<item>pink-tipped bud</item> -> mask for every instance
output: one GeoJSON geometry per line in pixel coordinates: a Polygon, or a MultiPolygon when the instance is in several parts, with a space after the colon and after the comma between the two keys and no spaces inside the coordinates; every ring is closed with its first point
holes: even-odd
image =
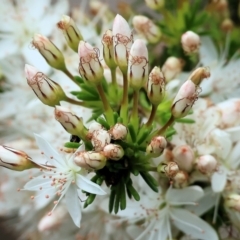
{"type": "Polygon", "coordinates": [[[85,136],[86,132],[85,128],[83,124],[82,118],[79,117],[74,113],[67,108],[65,107],[60,106],[56,106],[55,109],[54,114],[55,112],[55,118],[63,127],[66,131],[73,135],[77,135],[83,139],[87,138],[85,136]]]}
{"type": "Polygon", "coordinates": [[[177,118],[181,118],[187,115],[188,113],[191,109],[193,105],[198,98],[199,92],[198,93],[197,88],[195,85],[191,80],[187,80],[180,88],[174,100],[172,105],[171,110],[173,117],[177,118]]]}
{"type": "Polygon", "coordinates": [[[147,154],[151,154],[153,157],[157,157],[160,156],[166,147],[167,146],[167,142],[165,138],[161,136],[156,136],[158,137],[154,137],[151,141],[149,145],[147,146],[146,151],[147,154]]]}
{"type": "Polygon", "coordinates": [[[123,148],[119,145],[115,144],[109,144],[105,146],[103,150],[103,153],[106,157],[107,158],[111,160],[119,160],[124,156],[124,152],[123,148]]]}
{"type": "Polygon", "coordinates": [[[32,45],[38,50],[45,59],[50,66],[57,69],[62,70],[66,69],[65,64],[64,57],[62,53],[49,39],[44,36],[36,33],[32,41],[32,45]]]}
{"type": "Polygon", "coordinates": [[[154,10],[156,10],[160,9],[164,6],[165,2],[165,0],[145,0],[146,5],[150,8],[154,10]]]}
{"type": "Polygon", "coordinates": [[[188,31],[184,33],[181,38],[181,42],[183,50],[187,53],[193,53],[198,51],[200,46],[200,36],[195,33],[191,31],[188,31]]]}
{"type": "Polygon", "coordinates": [[[144,86],[147,80],[148,76],[148,52],[147,48],[145,44],[142,40],[138,39],[133,43],[133,44],[130,51],[128,63],[128,78],[130,85],[133,89],[138,90],[144,86]]]}
{"type": "Polygon", "coordinates": [[[162,67],[162,71],[167,81],[169,81],[175,78],[182,70],[183,65],[183,61],[181,59],[171,56],[170,58],[169,56],[162,67]]]}
{"type": "Polygon", "coordinates": [[[163,74],[159,67],[154,67],[150,74],[149,73],[149,78],[147,84],[147,94],[149,99],[152,104],[157,105],[161,102],[164,97],[165,93],[165,84],[166,84],[164,75],[163,74]]]}
{"type": "Polygon", "coordinates": [[[173,178],[173,184],[175,188],[183,188],[187,186],[188,184],[189,177],[187,173],[188,172],[182,171],[178,171],[174,177],[173,178]]]}
{"type": "Polygon", "coordinates": [[[173,152],[174,160],[178,165],[180,169],[185,171],[190,172],[192,169],[194,162],[195,156],[194,158],[194,153],[190,146],[186,145],[181,145],[183,146],[178,146],[173,149],[173,152]]]}
{"type": "Polygon", "coordinates": [[[45,104],[51,106],[60,105],[60,101],[65,99],[67,97],[66,96],[63,90],[59,84],[52,80],[47,77],[47,76],[40,72],[34,67],[26,64],[25,67],[25,73],[27,80],[28,85],[30,86],[38,98],[45,104]]]}
{"type": "Polygon", "coordinates": [[[43,217],[38,224],[38,230],[41,232],[49,231],[54,230],[56,230],[61,224],[64,219],[67,215],[67,213],[66,209],[60,206],[56,208],[50,215],[48,214],[43,217]]]}
{"type": "Polygon", "coordinates": [[[221,24],[221,29],[225,32],[227,33],[233,30],[234,26],[234,24],[232,20],[228,18],[227,18],[223,20],[221,24]]]}
{"type": "Polygon", "coordinates": [[[82,151],[75,153],[75,155],[74,160],[75,164],[88,170],[98,170],[103,168],[106,164],[106,158],[101,152],[91,151],[82,151]]]}
{"type": "Polygon", "coordinates": [[[189,78],[195,85],[200,85],[200,83],[201,83],[203,79],[211,77],[210,76],[210,72],[208,68],[206,67],[200,67],[198,68],[192,72],[192,73],[189,78]]]}
{"type": "Polygon", "coordinates": [[[37,167],[37,166],[33,161],[32,163],[31,159],[25,152],[11,148],[6,146],[0,145],[0,166],[13,170],[18,171],[22,171],[28,169],[37,167]]]}
{"type": "Polygon", "coordinates": [[[138,16],[134,16],[132,22],[133,20],[133,25],[137,32],[142,35],[149,43],[157,43],[160,39],[162,34],[160,28],[153,23],[150,19],[144,16],[140,15],[138,16]]]}
{"type": "Polygon", "coordinates": [[[170,162],[168,163],[160,163],[157,168],[157,170],[160,174],[161,173],[165,174],[168,178],[172,178],[179,172],[179,168],[177,164],[174,162],[170,162]]]}
{"type": "Polygon", "coordinates": [[[102,40],[103,48],[103,55],[106,65],[111,69],[113,69],[117,67],[117,66],[114,60],[114,54],[113,37],[112,32],[111,30],[107,30],[103,36],[102,40]]]}
{"type": "Polygon", "coordinates": [[[109,131],[110,134],[112,139],[117,140],[121,140],[125,139],[128,133],[127,127],[120,123],[118,123],[114,125],[109,131]]]}
{"type": "Polygon", "coordinates": [[[71,17],[64,15],[63,16],[60,22],[57,23],[58,28],[61,29],[68,44],[75,52],[78,52],[78,49],[79,41],[83,40],[83,38],[73,19],[71,17]]]}
{"type": "Polygon", "coordinates": [[[127,72],[128,58],[129,52],[132,45],[133,41],[132,33],[128,23],[127,22],[121,15],[117,14],[114,20],[113,25],[112,32],[114,39],[114,58],[116,63],[123,72],[127,72]]]}
{"type": "Polygon", "coordinates": [[[103,150],[105,146],[109,144],[111,140],[111,136],[110,135],[106,130],[100,129],[101,130],[97,130],[93,132],[91,140],[93,146],[96,152],[97,151],[101,151],[103,150]]]}
{"type": "Polygon", "coordinates": [[[80,60],[79,65],[79,72],[84,79],[89,82],[94,84],[98,84],[102,81],[103,77],[103,67],[100,61],[99,56],[99,49],[92,46],[88,43],[83,41],[80,41],[78,51],[79,56],[80,60]]]}
{"type": "Polygon", "coordinates": [[[235,210],[239,212],[240,212],[240,195],[235,193],[232,193],[228,195],[225,199],[224,205],[228,208],[234,209],[235,210]]]}
{"type": "Polygon", "coordinates": [[[204,174],[210,175],[217,171],[218,166],[218,162],[217,161],[213,156],[209,155],[203,155],[196,159],[196,166],[199,171],[204,174]]]}

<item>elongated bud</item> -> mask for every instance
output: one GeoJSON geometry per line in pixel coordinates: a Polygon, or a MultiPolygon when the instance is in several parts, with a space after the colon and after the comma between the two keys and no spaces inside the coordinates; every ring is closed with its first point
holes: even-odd
{"type": "Polygon", "coordinates": [[[152,104],[157,105],[161,102],[164,97],[165,91],[165,87],[166,81],[165,83],[165,78],[159,67],[154,67],[150,74],[149,73],[149,78],[147,84],[147,94],[149,99],[152,104]]]}
{"type": "Polygon", "coordinates": [[[129,52],[132,45],[133,41],[132,33],[128,23],[127,22],[121,15],[117,14],[114,20],[113,25],[112,33],[114,38],[114,58],[116,63],[123,72],[127,72],[128,58],[129,52]]]}
{"type": "Polygon", "coordinates": [[[183,61],[182,61],[178,58],[172,56],[168,58],[167,59],[162,67],[162,71],[167,81],[169,81],[175,78],[182,70],[183,65],[183,61]]]}
{"type": "Polygon", "coordinates": [[[61,29],[68,44],[70,48],[71,48],[76,52],[78,52],[78,46],[80,41],[84,39],[83,38],[73,19],[71,17],[64,15],[63,15],[62,19],[57,24],[58,28],[60,28],[61,29]]]}
{"type": "Polygon", "coordinates": [[[33,161],[32,163],[31,159],[25,152],[11,148],[6,146],[0,145],[0,166],[13,170],[18,171],[22,171],[28,169],[37,167],[37,166],[33,161]]]}
{"type": "Polygon", "coordinates": [[[51,215],[48,214],[41,218],[41,219],[38,224],[38,229],[41,233],[42,232],[53,230],[57,230],[55,229],[60,226],[62,222],[67,215],[67,213],[66,209],[60,206],[59,205],[51,214],[51,215]]]}
{"type": "Polygon", "coordinates": [[[91,141],[93,146],[96,152],[97,151],[101,151],[103,150],[105,146],[109,144],[111,140],[111,136],[110,135],[106,130],[100,129],[101,130],[97,130],[93,132],[91,141]]]}
{"type": "Polygon", "coordinates": [[[82,118],[80,118],[74,113],[67,108],[60,106],[56,106],[55,109],[54,114],[55,112],[55,118],[63,127],[68,133],[81,137],[83,139],[87,138],[86,137],[86,130],[83,124],[82,118]]]}
{"type": "Polygon", "coordinates": [[[47,77],[47,76],[40,72],[34,67],[26,64],[25,67],[25,73],[27,80],[28,85],[30,86],[38,98],[45,104],[53,107],[56,105],[60,105],[60,101],[65,100],[66,96],[63,90],[59,84],[52,80],[47,77]]]}
{"type": "Polygon", "coordinates": [[[33,46],[38,50],[48,63],[51,67],[61,70],[67,69],[66,68],[64,60],[64,57],[61,51],[47,38],[46,37],[36,33],[32,41],[33,46]]]}
{"type": "Polygon", "coordinates": [[[161,173],[165,174],[168,178],[172,178],[178,173],[179,169],[178,165],[174,162],[170,162],[168,163],[160,163],[157,168],[157,170],[160,174],[161,173]]]}
{"type": "Polygon", "coordinates": [[[200,85],[200,83],[201,83],[203,79],[211,77],[210,76],[210,72],[208,68],[206,67],[200,67],[195,70],[193,72],[190,76],[189,79],[196,85],[200,85]]]}
{"type": "Polygon", "coordinates": [[[174,160],[178,165],[180,169],[185,171],[190,172],[192,169],[194,161],[194,153],[190,146],[186,145],[181,145],[183,146],[178,146],[173,149],[173,152],[174,160]]]}
{"type": "Polygon", "coordinates": [[[115,144],[109,144],[105,146],[103,150],[103,153],[106,157],[107,158],[111,160],[119,160],[124,156],[124,152],[123,148],[119,145],[115,144]]]}
{"type": "Polygon", "coordinates": [[[200,46],[200,36],[195,33],[191,31],[188,31],[184,33],[181,38],[181,42],[183,50],[187,53],[194,53],[198,51],[200,46]]]}
{"type": "Polygon", "coordinates": [[[128,63],[128,78],[130,85],[134,90],[138,90],[145,85],[148,75],[148,51],[145,44],[142,40],[138,39],[133,43],[133,44],[130,51],[128,63]]]}
{"type": "Polygon", "coordinates": [[[196,159],[197,168],[201,173],[206,174],[211,174],[215,172],[216,170],[217,172],[218,163],[217,161],[213,156],[209,155],[203,155],[196,159]]]}
{"type": "Polygon", "coordinates": [[[147,146],[146,151],[147,154],[151,154],[154,157],[160,156],[166,147],[167,146],[167,142],[165,138],[161,136],[156,136],[158,137],[154,137],[151,141],[149,145],[147,146]]]}
{"type": "Polygon", "coordinates": [[[99,49],[92,46],[88,43],[83,41],[80,41],[78,51],[79,56],[80,60],[79,67],[79,72],[84,79],[89,82],[94,84],[98,84],[102,81],[103,75],[103,68],[99,58],[99,49]]]}
{"type": "Polygon", "coordinates": [[[128,132],[127,127],[120,123],[118,123],[114,125],[109,131],[110,134],[112,139],[117,140],[122,140],[126,138],[128,132]]]}
{"type": "Polygon", "coordinates": [[[181,118],[187,115],[190,110],[195,102],[198,98],[199,93],[197,88],[194,83],[190,80],[187,80],[181,87],[178,92],[177,95],[174,100],[171,109],[172,115],[176,118],[181,118]]]}
{"type": "Polygon", "coordinates": [[[106,158],[101,152],[89,151],[84,151],[76,153],[75,154],[74,160],[75,164],[88,170],[98,170],[103,168],[106,164],[106,158]]]}
{"type": "Polygon", "coordinates": [[[162,34],[160,28],[153,23],[150,19],[144,16],[140,15],[136,16],[134,16],[132,22],[133,20],[133,25],[136,30],[139,34],[143,35],[146,40],[150,43],[155,43],[159,41],[160,39],[162,34]]]}
{"type": "Polygon", "coordinates": [[[103,55],[106,65],[111,69],[116,68],[117,66],[114,59],[114,54],[113,37],[112,32],[111,30],[107,30],[103,36],[102,40],[103,48],[103,55]]]}
{"type": "Polygon", "coordinates": [[[240,212],[240,195],[235,193],[233,193],[229,194],[225,199],[225,203],[224,201],[226,207],[229,208],[231,208],[239,212],[240,212]]]}
{"type": "Polygon", "coordinates": [[[165,0],[145,0],[146,5],[150,8],[154,10],[156,10],[160,9],[164,6],[165,2],[165,0]]]}
{"type": "Polygon", "coordinates": [[[225,32],[227,33],[228,32],[233,30],[234,26],[234,24],[232,20],[228,18],[226,18],[226,20],[225,18],[221,24],[221,29],[225,32]]]}
{"type": "Polygon", "coordinates": [[[178,171],[174,177],[173,178],[173,184],[175,188],[183,188],[187,186],[188,185],[188,181],[189,177],[187,173],[188,172],[182,171],[178,171]]]}

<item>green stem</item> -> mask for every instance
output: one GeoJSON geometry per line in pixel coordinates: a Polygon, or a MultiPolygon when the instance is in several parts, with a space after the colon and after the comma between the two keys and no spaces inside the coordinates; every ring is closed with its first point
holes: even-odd
{"type": "Polygon", "coordinates": [[[110,126],[114,125],[114,120],[113,111],[108,101],[104,92],[104,90],[101,84],[98,84],[96,88],[97,88],[99,95],[102,101],[104,110],[104,114],[106,118],[106,119],[110,126]]]}
{"type": "Polygon", "coordinates": [[[73,75],[71,74],[67,68],[66,68],[62,70],[73,82],[79,86],[79,84],[75,79],[73,75]]]}
{"type": "Polygon", "coordinates": [[[112,68],[110,69],[111,73],[111,77],[113,86],[117,89],[117,85],[116,74],[116,68],[112,68]]]}
{"type": "Polygon", "coordinates": [[[167,129],[169,127],[173,124],[175,120],[172,114],[170,118],[168,121],[162,128],[158,130],[157,135],[163,135],[167,129]]]}
{"type": "Polygon", "coordinates": [[[155,117],[158,105],[152,105],[152,108],[151,113],[148,120],[146,124],[145,123],[146,127],[147,127],[151,126],[155,117]]]}
{"type": "Polygon", "coordinates": [[[66,99],[65,97],[64,101],[77,105],[85,107],[87,107],[86,104],[86,102],[81,102],[74,99],[72,99],[66,96],[66,99]]]}
{"type": "Polygon", "coordinates": [[[139,90],[134,90],[133,97],[133,106],[131,118],[130,122],[133,126],[135,133],[137,134],[139,126],[138,112],[138,108],[139,94],[139,90]]]}
{"type": "Polygon", "coordinates": [[[126,71],[122,71],[123,77],[123,96],[121,105],[120,116],[123,120],[123,124],[126,125],[127,125],[128,119],[127,113],[128,109],[128,82],[127,73],[126,71]]]}

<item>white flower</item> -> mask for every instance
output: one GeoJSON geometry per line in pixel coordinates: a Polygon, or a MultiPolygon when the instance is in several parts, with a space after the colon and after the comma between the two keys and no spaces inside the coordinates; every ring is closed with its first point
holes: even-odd
{"type": "Polygon", "coordinates": [[[35,191],[39,191],[45,194],[46,198],[52,197],[52,196],[57,194],[59,198],[56,204],[52,210],[52,212],[65,195],[66,206],[76,226],[80,227],[81,215],[81,207],[78,190],[83,190],[87,192],[95,194],[104,195],[105,193],[100,186],[92,182],[82,175],[84,170],[75,165],[73,161],[74,155],[68,159],[62,156],[55,150],[51,146],[51,145],[40,136],[35,133],[35,137],[38,145],[43,154],[45,155],[47,162],[43,167],[43,174],[29,181],[24,187],[25,190],[35,191]],[[45,166],[49,165],[49,167],[45,166]]]}

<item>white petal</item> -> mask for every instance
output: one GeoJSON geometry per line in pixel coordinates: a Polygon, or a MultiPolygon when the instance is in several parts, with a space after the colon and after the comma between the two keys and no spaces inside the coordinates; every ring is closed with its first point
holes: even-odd
{"type": "Polygon", "coordinates": [[[223,191],[226,184],[227,178],[227,174],[228,170],[225,167],[221,166],[220,166],[218,171],[213,174],[211,180],[211,185],[214,192],[221,192],[223,191]]]}
{"type": "Polygon", "coordinates": [[[81,207],[80,200],[79,200],[76,186],[74,184],[70,184],[70,185],[65,195],[66,206],[74,222],[77,227],[80,227],[81,219],[82,215],[81,211],[81,207]]]}
{"type": "Polygon", "coordinates": [[[190,213],[189,211],[182,209],[178,209],[174,208],[176,209],[172,209],[170,214],[174,221],[174,225],[186,234],[192,236],[190,237],[196,239],[209,240],[218,240],[218,237],[215,231],[210,225],[194,214],[190,213]]]}
{"type": "Polygon", "coordinates": [[[234,170],[239,166],[240,162],[240,141],[238,141],[231,151],[229,156],[228,156],[227,160],[231,168],[234,170]]]}
{"type": "Polygon", "coordinates": [[[32,191],[39,191],[41,186],[44,190],[44,186],[45,188],[47,187],[51,187],[51,185],[52,179],[47,178],[43,178],[42,174],[41,176],[36,177],[29,181],[24,185],[24,189],[32,191]]]}
{"type": "Polygon", "coordinates": [[[85,177],[79,174],[77,176],[76,182],[79,188],[87,192],[99,195],[105,195],[106,193],[100,186],[94,183],[85,177]]]}
{"type": "Polygon", "coordinates": [[[66,164],[62,156],[54,149],[53,149],[51,145],[39,135],[38,134],[34,134],[37,144],[40,149],[44,154],[49,162],[55,166],[59,168],[67,167],[66,166],[66,164]]]}
{"type": "Polygon", "coordinates": [[[191,204],[191,202],[194,202],[201,198],[204,194],[204,193],[201,187],[197,186],[192,186],[181,189],[174,189],[170,187],[167,192],[166,195],[166,200],[172,205],[176,205],[191,204]]]}
{"type": "Polygon", "coordinates": [[[235,142],[240,140],[240,126],[236,126],[238,127],[234,127],[226,129],[224,130],[229,134],[230,134],[231,139],[234,143],[235,142]]]}

